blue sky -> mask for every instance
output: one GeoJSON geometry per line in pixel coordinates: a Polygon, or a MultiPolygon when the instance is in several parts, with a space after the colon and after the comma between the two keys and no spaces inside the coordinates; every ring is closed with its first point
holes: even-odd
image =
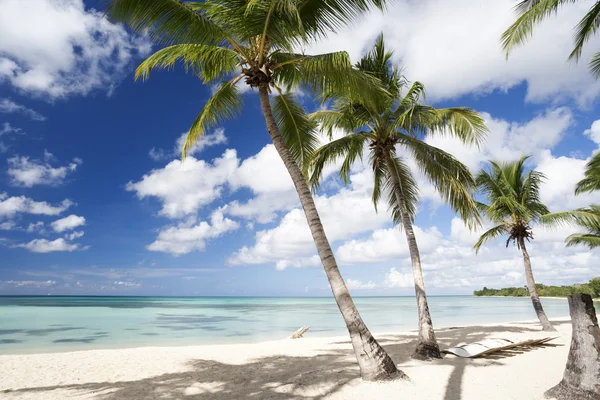
{"type": "MultiPolygon", "coordinates": [[[[212,131],[183,164],[178,160],[177,145],[212,90],[180,69],[154,73],[146,83],[132,81],[134,67],[157,47],[102,18],[100,2],[73,0],[4,0],[0,6],[0,294],[279,295],[330,295],[290,179],[269,142],[255,92],[247,91],[241,117],[212,131]]],[[[530,165],[549,176],[541,196],[553,211],[589,205],[598,195],[573,196],[573,184],[581,178],[586,160],[600,147],[600,120],[596,124],[600,86],[587,73],[585,61],[599,40],[591,41],[580,65],[566,64],[572,28],[590,4],[580,3],[539,27],[536,37],[506,61],[500,49],[498,36],[513,18],[510,1],[485,0],[474,8],[466,1],[427,0],[419,3],[397,1],[384,16],[375,12],[356,22],[353,27],[307,49],[314,52],[347,50],[356,61],[382,29],[408,79],[422,81],[428,89],[428,100],[436,106],[467,105],[483,113],[491,133],[480,152],[444,137],[429,138],[430,143],[451,152],[476,172],[488,158],[512,160],[524,153],[532,154],[530,165]]],[[[357,295],[410,295],[413,291],[408,252],[401,232],[392,226],[384,208],[376,215],[370,202],[371,174],[367,165],[355,165],[350,186],[342,187],[332,168],[316,201],[335,253],[351,291],[357,295]]],[[[434,294],[465,294],[483,286],[525,285],[518,250],[497,241],[476,256],[471,249],[477,235],[463,227],[421,176],[422,201],[416,223],[428,290],[434,294]]],[[[551,284],[582,282],[600,274],[596,253],[582,248],[565,249],[562,241],[572,228],[549,231],[538,229],[530,250],[537,281],[551,284]]],[[[316,106],[304,95],[305,105],[311,110],[316,106]]]]}

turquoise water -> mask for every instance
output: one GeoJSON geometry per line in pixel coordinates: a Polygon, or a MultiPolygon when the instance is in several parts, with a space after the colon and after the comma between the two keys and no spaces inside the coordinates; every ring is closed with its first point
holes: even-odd
{"type": "MultiPolygon", "coordinates": [[[[312,326],[307,336],[330,336],[346,333],[345,326],[333,299],[329,298],[183,297],[50,297],[0,297],[0,354],[47,352],[120,347],[197,345],[206,344],[252,342],[284,338],[303,325],[312,326]]],[[[532,319],[536,318],[529,298],[501,298],[462,296],[430,296],[429,301],[434,325],[440,327],[506,322],[532,319]]],[[[373,332],[384,332],[416,329],[416,307],[414,297],[357,297],[355,301],[364,320],[373,332]]],[[[542,299],[549,317],[561,317],[569,315],[566,299],[542,299]]]]}

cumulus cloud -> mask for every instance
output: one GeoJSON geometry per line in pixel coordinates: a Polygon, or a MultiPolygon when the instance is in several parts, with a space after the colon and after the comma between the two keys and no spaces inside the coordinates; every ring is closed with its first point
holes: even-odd
{"type": "Polygon", "coordinates": [[[38,222],[29,224],[26,230],[28,232],[42,232],[44,228],[44,222],[42,221],[38,221],[38,222]]]}
{"type": "Polygon", "coordinates": [[[600,42],[599,38],[594,38],[587,44],[579,64],[567,63],[566,59],[573,46],[573,28],[594,3],[590,0],[569,4],[561,9],[557,16],[553,16],[536,28],[535,33],[526,45],[515,50],[507,62],[501,48],[500,41],[501,33],[515,21],[514,0],[484,0],[477,2],[477,8],[468,0],[459,0],[452,2],[441,0],[426,0],[415,2],[405,0],[396,2],[387,8],[385,14],[375,11],[347,28],[312,47],[312,52],[327,52],[347,49],[356,61],[365,50],[371,46],[376,36],[383,31],[389,47],[395,50],[394,59],[404,65],[406,73],[412,80],[418,80],[424,83],[432,100],[455,98],[468,93],[488,93],[494,90],[504,91],[523,82],[527,83],[527,100],[538,102],[571,98],[583,105],[589,104],[599,94],[600,84],[589,75],[587,61],[600,42]]]}
{"type": "Polygon", "coordinates": [[[371,290],[376,288],[378,286],[372,281],[370,281],[366,283],[363,283],[362,281],[354,279],[347,279],[346,282],[346,286],[347,286],[349,290],[371,290]]]}
{"type": "Polygon", "coordinates": [[[146,249],[153,251],[163,252],[175,255],[180,255],[195,251],[204,251],[207,240],[216,238],[228,232],[239,228],[239,224],[232,220],[224,217],[221,211],[217,210],[211,215],[210,222],[202,221],[196,225],[195,220],[188,221],[181,223],[176,226],[168,226],[161,229],[155,242],[149,245],[146,249]]]}
{"type": "Polygon", "coordinates": [[[10,99],[6,98],[1,100],[0,101],[0,113],[16,113],[21,114],[27,117],[37,121],[43,121],[47,118],[34,110],[26,107],[22,105],[16,103],[10,99]]]}
{"type": "Polygon", "coordinates": [[[4,230],[6,231],[13,230],[16,226],[16,224],[14,222],[10,221],[5,221],[7,222],[0,223],[0,230],[4,230]]]}
{"type": "MultiPolygon", "coordinates": [[[[315,256],[316,250],[303,210],[296,208],[284,215],[277,227],[259,231],[255,235],[255,243],[252,247],[244,246],[228,259],[228,263],[234,265],[260,264],[275,263],[278,269],[283,269],[289,267],[302,267],[315,266],[319,264],[319,259],[315,256]]],[[[366,169],[351,176],[351,189],[344,188],[331,196],[323,195],[315,197],[315,202],[317,207],[327,235],[331,243],[340,240],[344,240],[362,232],[368,232],[390,223],[390,219],[386,212],[376,213],[371,200],[371,188],[372,172],[366,169]]]]}
{"type": "Polygon", "coordinates": [[[414,281],[412,272],[408,271],[401,272],[397,268],[393,267],[386,273],[384,283],[385,286],[391,288],[407,288],[414,287],[414,281]]]}
{"type": "Polygon", "coordinates": [[[51,241],[46,239],[35,239],[27,243],[21,244],[16,245],[15,247],[21,247],[35,253],[63,252],[71,252],[77,250],[85,250],[78,244],[70,243],[63,238],[59,238],[51,241]]]}
{"type": "Polygon", "coordinates": [[[56,285],[56,281],[54,280],[41,281],[9,280],[0,281],[0,286],[24,287],[33,287],[35,288],[48,287],[56,285]]]}
{"type": "Polygon", "coordinates": [[[42,215],[58,215],[69,208],[73,204],[70,200],[66,199],[57,205],[53,205],[44,201],[38,202],[24,196],[14,197],[9,197],[4,193],[0,193],[0,217],[12,217],[19,213],[42,215]]]}
{"type": "Polygon", "coordinates": [[[84,217],[71,214],[71,215],[55,221],[51,223],[51,226],[54,231],[59,233],[67,230],[71,230],[80,226],[84,225],[86,221],[84,217]]]}
{"type": "Polygon", "coordinates": [[[214,160],[212,164],[188,156],[184,161],[174,160],[163,168],[154,170],[143,176],[139,182],[128,182],[126,190],[135,192],[138,198],[157,197],[162,203],[162,208],[158,214],[172,218],[177,218],[196,213],[199,208],[212,202],[221,195],[222,187],[236,170],[238,163],[237,155],[235,150],[227,150],[221,157],[214,160]]]}
{"type": "MultiPolygon", "coordinates": [[[[188,150],[187,155],[192,156],[197,155],[202,152],[205,148],[227,143],[227,139],[224,132],[224,129],[219,128],[214,131],[205,135],[193,146],[188,150]]],[[[179,158],[181,154],[188,133],[186,132],[180,135],[177,139],[173,149],[171,150],[167,150],[160,148],[152,148],[149,152],[150,158],[156,161],[172,158],[179,158]]]]}
{"type": "Polygon", "coordinates": [[[9,168],[7,173],[11,178],[12,184],[17,186],[30,187],[37,185],[42,185],[55,186],[63,183],[68,174],[72,173],[77,169],[78,163],[74,162],[64,166],[56,167],[52,167],[49,163],[45,163],[38,160],[30,160],[29,157],[21,157],[17,156],[8,159],[9,168]]]}
{"type": "Polygon", "coordinates": [[[82,0],[29,0],[25,2],[18,0],[3,0],[0,4],[0,13],[2,20],[0,29],[0,80],[4,80],[23,92],[55,98],[76,94],[85,95],[94,89],[113,90],[116,84],[124,75],[133,57],[147,54],[150,50],[150,44],[146,39],[131,35],[121,26],[113,24],[103,17],[103,13],[92,9],[86,10],[82,0]],[[23,21],[27,21],[27,29],[23,29],[23,21]]]}
{"type": "Polygon", "coordinates": [[[72,241],[76,239],[80,238],[84,236],[84,232],[82,231],[78,231],[71,233],[64,236],[66,240],[72,241]]]}

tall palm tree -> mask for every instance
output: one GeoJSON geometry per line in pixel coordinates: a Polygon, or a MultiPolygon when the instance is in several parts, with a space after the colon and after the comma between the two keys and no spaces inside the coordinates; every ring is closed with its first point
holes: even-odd
{"type": "Polygon", "coordinates": [[[184,146],[183,155],[210,128],[236,115],[242,104],[238,83],[245,84],[258,91],[262,111],[270,137],[292,179],[299,196],[310,229],[336,301],[346,323],[363,378],[368,380],[385,379],[398,375],[397,367],[372,335],[362,320],[340,273],[324,230],[303,170],[317,143],[313,124],[290,91],[303,86],[318,93],[350,92],[368,98],[373,91],[374,80],[354,70],[346,52],[312,55],[296,53],[295,49],[343,26],[354,17],[368,10],[372,6],[383,8],[386,0],[211,0],[183,3],[177,0],[112,0],[106,13],[114,20],[127,23],[133,30],[148,35],[156,42],[167,46],[153,54],[137,68],[136,77],[147,78],[151,70],[159,68],[170,68],[179,60],[187,70],[199,76],[206,83],[220,81],[212,96],[206,103],[191,127],[184,146]],[[279,94],[270,99],[272,90],[279,94]]]}
{"type": "Polygon", "coordinates": [[[523,255],[527,285],[535,312],[542,325],[544,331],[555,331],[544,311],[538,295],[531,267],[531,263],[525,242],[534,238],[531,225],[539,221],[541,216],[549,213],[548,209],[540,200],[540,187],[545,177],[542,173],[532,170],[526,173],[524,169],[524,163],[530,156],[525,156],[517,161],[509,163],[501,163],[490,161],[490,171],[482,169],[475,179],[478,187],[487,200],[488,204],[478,203],[479,209],[495,226],[483,234],[473,248],[478,252],[483,244],[502,235],[508,235],[506,246],[511,242],[516,243],[523,255]]]}
{"type": "MultiPolygon", "coordinates": [[[[559,8],[568,4],[577,2],[579,0],[522,0],[515,8],[520,17],[502,34],[502,45],[507,57],[513,49],[524,43],[528,38],[532,36],[534,26],[552,15],[556,14],[559,8]]],[[[575,46],[568,58],[570,60],[578,61],[581,55],[584,44],[595,35],[600,17],[600,1],[596,1],[591,7],[588,12],[577,25],[575,31],[575,46]]],[[[594,54],[589,63],[589,67],[591,72],[595,78],[600,77],[600,51],[594,54]]]]}
{"type": "Polygon", "coordinates": [[[600,190],[600,151],[597,154],[593,156],[587,164],[584,178],[576,184],[575,195],[580,194],[586,192],[590,192],[600,190]]]}
{"type": "Polygon", "coordinates": [[[403,94],[404,81],[398,69],[391,66],[390,58],[393,54],[385,49],[383,36],[379,36],[372,50],[357,64],[359,69],[379,78],[392,97],[386,96],[368,104],[352,96],[342,94],[337,97],[332,109],[315,112],[312,116],[332,137],[334,128],[343,130],[346,135],[323,146],[315,152],[311,183],[317,187],[324,165],[335,162],[339,157],[344,157],[340,173],[346,183],[352,164],[362,156],[366,145],[374,174],[373,204],[377,205],[382,193],[388,198],[394,221],[403,228],[408,242],[413,271],[418,308],[419,342],[413,356],[419,359],[440,358],[440,352],[435,336],[426,296],[421,261],[413,226],[419,199],[417,183],[405,157],[396,151],[400,148],[412,155],[419,169],[437,189],[443,198],[471,225],[479,222],[479,214],[469,191],[474,187],[474,180],[466,167],[451,155],[422,141],[425,136],[436,134],[453,135],[468,143],[478,143],[486,132],[483,120],[475,111],[467,108],[450,108],[436,109],[421,102],[425,88],[417,81],[403,94]]]}

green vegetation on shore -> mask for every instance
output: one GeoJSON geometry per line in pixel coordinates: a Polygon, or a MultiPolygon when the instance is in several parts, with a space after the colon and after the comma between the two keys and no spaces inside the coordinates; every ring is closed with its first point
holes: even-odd
{"type": "MultiPolygon", "coordinates": [[[[600,298],[600,277],[591,280],[587,283],[581,284],[574,284],[570,286],[548,286],[541,284],[536,284],[537,291],[540,296],[555,297],[566,297],[574,293],[583,293],[588,294],[595,298],[600,298]]],[[[523,297],[529,297],[529,292],[526,287],[513,287],[498,289],[493,289],[485,287],[481,290],[474,290],[474,296],[500,296],[523,297]]]]}

